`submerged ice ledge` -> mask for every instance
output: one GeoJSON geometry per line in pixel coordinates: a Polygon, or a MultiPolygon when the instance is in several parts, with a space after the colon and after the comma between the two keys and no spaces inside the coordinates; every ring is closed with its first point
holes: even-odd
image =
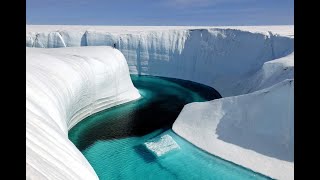
{"type": "Polygon", "coordinates": [[[180,148],[179,146],[171,136],[167,134],[165,134],[157,139],[153,139],[149,141],[144,143],[145,146],[151,151],[159,157],[171,151],[176,150],[180,148]]]}
{"type": "Polygon", "coordinates": [[[129,66],[130,74],[144,74],[169,77],[190,80],[208,85],[218,90],[221,95],[226,98],[206,103],[194,103],[186,105],[173,127],[178,134],[197,146],[211,153],[271,177],[282,179],[293,179],[293,127],[293,117],[289,109],[293,107],[293,98],[283,96],[283,90],[287,89],[293,93],[293,80],[285,79],[293,79],[294,63],[293,44],[293,26],[237,27],[220,28],[196,27],[128,27],[124,30],[114,27],[66,26],[27,26],[27,33],[26,38],[28,47],[59,47],[109,45],[115,44],[125,57],[129,66]],[[276,131],[275,137],[264,131],[263,127],[271,127],[264,130],[272,129],[276,131]],[[191,109],[195,116],[200,118],[191,120],[189,116],[185,116],[191,109]],[[265,119],[270,115],[279,121],[265,119]],[[286,113],[290,115],[287,121],[283,119],[286,113]],[[270,145],[270,147],[261,148],[263,143],[270,145]],[[198,124],[193,124],[202,119],[206,119],[198,124]],[[271,137],[278,139],[270,143],[271,137]],[[283,128],[283,132],[278,131],[279,127],[283,128]],[[287,103],[289,99],[289,106],[281,105],[287,103]],[[200,131],[201,126],[204,130],[200,131]]]}
{"type": "Polygon", "coordinates": [[[50,49],[26,48],[26,55],[26,157],[27,179],[99,179],[91,166],[81,153],[68,138],[68,130],[79,121],[88,116],[100,110],[133,100],[140,97],[138,91],[133,85],[130,78],[127,64],[123,55],[117,50],[110,47],[104,47],[78,47],[70,48],[50,49]]]}

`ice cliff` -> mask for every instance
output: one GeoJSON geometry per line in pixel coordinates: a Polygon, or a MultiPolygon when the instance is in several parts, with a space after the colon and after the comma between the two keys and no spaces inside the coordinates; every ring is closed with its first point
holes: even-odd
{"type": "Polygon", "coordinates": [[[220,157],[274,178],[279,179],[293,179],[294,128],[294,91],[293,93],[294,81],[288,79],[268,88],[257,91],[253,93],[225,98],[206,102],[186,104],[173,126],[174,131],[195,145],[207,151],[220,157]]]}
{"type": "MultiPolygon", "coordinates": [[[[170,77],[189,80],[208,85],[218,90],[224,98],[202,103],[192,103],[185,106],[173,126],[173,130],[187,140],[206,151],[243,166],[276,179],[293,179],[294,164],[293,153],[293,128],[294,124],[293,109],[294,47],[293,26],[223,27],[135,27],[71,26],[27,26],[26,41],[26,47],[32,47],[65,49],[58,47],[99,46],[116,46],[124,56],[129,68],[130,73],[170,77]]],[[[59,90],[53,84],[50,89],[40,83],[50,84],[60,79],[51,79],[41,68],[48,62],[50,72],[63,70],[56,70],[61,59],[56,62],[47,60],[48,55],[36,55],[44,62],[36,63],[32,66],[28,65],[28,51],[32,52],[32,48],[27,50],[27,78],[28,76],[28,66],[30,74],[40,74],[47,77],[35,81],[41,90],[28,90],[28,83],[34,83],[32,79],[27,79],[27,90],[37,96],[42,96],[48,91],[50,95],[48,101],[52,103],[52,108],[43,112],[34,111],[41,114],[41,118],[52,118],[49,122],[59,121],[55,125],[63,129],[63,133],[67,134],[67,130],[79,120],[85,116],[81,113],[73,119],[72,116],[80,106],[72,104],[72,100],[82,102],[78,97],[96,97],[88,95],[94,89],[86,88],[78,92],[87,92],[85,96],[76,96],[77,93],[69,93],[59,90]],[[61,104],[66,104],[67,109],[61,108],[61,104]],[[73,94],[74,98],[64,99],[73,94]]],[[[79,158],[78,166],[83,168],[87,166],[89,170],[83,170],[85,177],[95,178],[91,168],[83,157],[67,139],[66,134],[61,143],[67,143],[73,154],[74,161],[79,158]],[[82,166],[80,162],[87,164],[82,166]]],[[[73,83],[86,84],[91,82],[68,74],[68,79],[74,77],[73,83]]],[[[42,108],[45,101],[40,98],[35,102],[29,102],[33,107],[42,108]]],[[[57,56],[62,59],[66,56],[58,53],[65,50],[51,50],[50,58],[57,56]]],[[[87,57],[77,56],[80,51],[74,51],[74,57],[86,62],[87,57]]],[[[77,177],[72,168],[67,174],[69,178],[77,177]]],[[[29,119],[36,118],[27,110],[27,129],[29,119]]],[[[111,90],[103,92],[114,94],[114,85],[110,85],[111,90]]],[[[111,56],[108,48],[103,56],[111,56]]],[[[88,74],[79,77],[83,78],[94,72],[88,70],[88,74]]],[[[31,176],[36,168],[27,171],[31,176]]],[[[49,53],[49,50],[33,50],[36,51],[49,53]]],[[[66,82],[60,81],[59,88],[66,82]]],[[[51,174],[42,170],[43,175],[51,174]]],[[[104,86],[94,88],[95,92],[100,88],[104,86]]],[[[93,52],[89,57],[96,57],[93,52]]],[[[34,125],[31,129],[39,128],[34,125]]],[[[36,161],[29,161],[37,165],[36,161]]],[[[32,166],[27,164],[27,169],[32,166]]],[[[130,85],[129,89],[135,89],[130,85]]],[[[60,154],[54,154],[52,158],[60,154]]],[[[60,164],[62,170],[64,165],[60,164]]],[[[61,160],[66,156],[62,155],[61,160]]],[[[49,169],[52,168],[49,162],[49,169]]],[[[73,60],[68,63],[73,64],[73,60]]]]}
{"type": "Polygon", "coordinates": [[[51,49],[31,48],[26,48],[26,159],[27,179],[98,179],[96,174],[88,162],[81,153],[68,138],[68,130],[80,120],[91,114],[103,109],[133,100],[140,97],[138,91],[133,85],[130,78],[127,63],[121,52],[110,47],[104,47],[80,47],[51,49]]]}
{"type": "MultiPolygon", "coordinates": [[[[45,31],[36,26],[31,26],[27,32],[26,37],[26,44],[29,47],[56,48],[60,47],[83,46],[99,46],[104,45],[111,46],[115,45],[123,54],[128,62],[130,73],[135,74],[144,74],[169,77],[190,80],[211,86],[218,90],[223,97],[242,94],[243,90],[238,88],[244,79],[248,79],[261,69],[264,63],[271,60],[283,57],[293,52],[294,41],[292,37],[283,36],[270,32],[251,32],[234,29],[211,28],[203,29],[196,28],[151,30],[127,32],[121,29],[117,32],[111,32],[107,30],[97,28],[83,27],[77,30],[64,27],[45,31]]],[[[250,84],[249,89],[257,89],[254,84],[250,84]]]]}

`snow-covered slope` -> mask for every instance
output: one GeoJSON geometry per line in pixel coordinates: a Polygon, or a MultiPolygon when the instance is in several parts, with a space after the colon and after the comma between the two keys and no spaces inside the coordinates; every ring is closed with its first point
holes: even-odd
{"type": "Polygon", "coordinates": [[[26,40],[29,47],[40,47],[47,48],[56,47],[113,45],[116,44],[117,48],[123,53],[129,65],[130,73],[135,74],[145,74],[190,80],[211,86],[218,90],[223,97],[235,95],[239,95],[245,90],[237,88],[243,79],[247,79],[254,75],[262,67],[265,62],[275,59],[283,57],[293,52],[293,38],[288,36],[293,36],[293,26],[269,26],[270,33],[267,31],[268,27],[259,26],[253,27],[172,27],[121,27],[87,26],[27,26],[26,40]],[[276,35],[277,32],[286,36],[282,36],[276,35]]]}
{"type": "Polygon", "coordinates": [[[140,97],[138,91],[133,85],[130,78],[127,64],[124,57],[121,52],[110,47],[99,47],[84,47],[49,49],[26,48],[26,167],[27,171],[26,178],[31,179],[99,179],[98,178],[91,166],[81,153],[68,138],[68,130],[80,120],[91,114],[106,108],[136,99],[140,97]]]}
{"type": "Polygon", "coordinates": [[[265,89],[248,94],[224,98],[206,102],[201,102],[191,103],[186,105],[173,125],[173,130],[180,135],[195,145],[207,151],[220,157],[274,178],[279,179],[293,179],[294,165],[293,161],[294,145],[294,81],[287,79],[277,84],[265,89]]]}

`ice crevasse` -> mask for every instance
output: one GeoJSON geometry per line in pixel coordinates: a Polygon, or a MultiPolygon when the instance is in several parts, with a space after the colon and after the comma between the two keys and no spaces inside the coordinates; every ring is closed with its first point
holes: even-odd
{"type": "Polygon", "coordinates": [[[127,64],[124,57],[121,52],[110,47],[88,47],[84,48],[74,47],[72,48],[49,49],[29,48],[26,49],[26,159],[27,179],[98,179],[98,178],[92,167],[81,153],[68,138],[68,130],[80,120],[91,114],[104,109],[139,98],[141,96],[133,85],[130,78],[127,64]]]}

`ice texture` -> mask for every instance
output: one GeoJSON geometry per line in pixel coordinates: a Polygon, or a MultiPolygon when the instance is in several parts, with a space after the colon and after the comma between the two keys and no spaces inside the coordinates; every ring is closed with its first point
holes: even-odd
{"type": "Polygon", "coordinates": [[[139,98],[140,96],[137,89],[133,85],[130,78],[127,64],[124,57],[121,52],[113,48],[100,46],[101,47],[76,47],[48,49],[34,48],[27,48],[26,51],[26,179],[82,179],[89,180],[98,178],[92,167],[81,153],[68,138],[68,130],[78,122],[84,118],[98,111],[139,98]]]}
{"type": "Polygon", "coordinates": [[[170,135],[166,134],[162,136],[158,139],[159,140],[144,142],[145,146],[159,157],[173,150],[179,149],[180,148],[179,146],[170,135]]]}
{"type": "MultiPolygon", "coordinates": [[[[128,64],[130,73],[170,77],[189,80],[208,85],[218,90],[224,98],[202,103],[192,103],[185,106],[173,126],[175,132],[198,147],[208,152],[258,172],[277,179],[293,179],[294,163],[293,155],[294,125],[293,109],[294,47],[294,37],[293,26],[250,26],[212,27],[154,27],[70,26],[39,26],[27,25],[26,42],[26,47],[54,48],[80,46],[116,46],[123,54],[128,64]]],[[[40,94],[50,92],[52,96],[57,96],[59,100],[54,100],[54,104],[64,101],[64,97],[60,97],[63,93],[52,88],[41,87],[40,94]]],[[[42,116],[54,117],[56,122],[61,109],[58,103],[56,107],[42,113],[42,116]]],[[[37,177],[51,175],[51,171],[38,173],[27,164],[27,172],[37,177]]],[[[161,141],[152,145],[151,149],[161,154],[156,147],[161,145],[161,141]]],[[[79,151],[73,149],[72,152],[80,154],[76,158],[86,163],[79,151]]],[[[33,102],[33,106],[42,107],[45,100],[37,102],[33,102]]],[[[51,78],[44,78],[43,82],[50,84],[51,78]]],[[[89,164],[84,172],[92,172],[89,164]]],[[[94,89],[85,88],[88,93],[94,89]]],[[[66,113],[70,111],[72,115],[73,111],[70,107],[66,113]]],[[[74,125],[78,120],[69,123],[74,125]]],[[[46,62],[52,67],[52,62],[46,62]]],[[[79,120],[86,116],[79,116],[79,120]]],[[[64,123],[58,122],[58,126],[64,123]]]]}
{"type": "MultiPolygon", "coordinates": [[[[283,57],[293,52],[294,42],[293,37],[293,26],[273,26],[261,27],[257,26],[249,27],[142,27],[116,27],[74,26],[32,26],[28,25],[27,30],[26,39],[28,47],[40,47],[45,48],[54,47],[87,46],[102,46],[104,45],[111,46],[115,45],[122,52],[128,62],[129,68],[131,74],[153,75],[158,76],[170,77],[194,81],[213,87],[224,97],[238,95],[242,94],[244,90],[239,88],[244,79],[248,79],[261,69],[265,62],[283,57]]],[[[258,89],[255,84],[246,84],[248,92],[254,92],[249,89],[258,89]]]]}
{"type": "Polygon", "coordinates": [[[183,109],[176,120],[173,125],[173,131],[200,148],[225,159],[276,179],[293,179],[294,171],[294,79],[287,79],[270,87],[248,94],[218,99],[206,102],[196,102],[185,105],[183,109]]]}

